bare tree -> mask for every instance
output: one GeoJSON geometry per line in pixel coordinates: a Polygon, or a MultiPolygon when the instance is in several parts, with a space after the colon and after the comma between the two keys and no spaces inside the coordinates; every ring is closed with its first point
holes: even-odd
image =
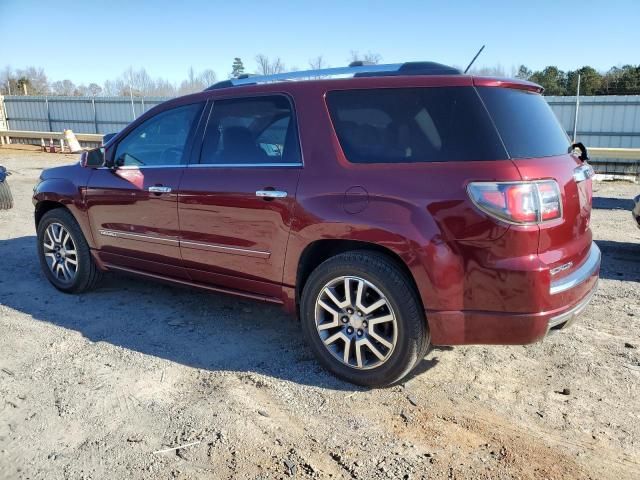
{"type": "Polygon", "coordinates": [[[312,70],[319,70],[330,67],[324,59],[322,55],[313,58],[309,60],[309,65],[312,70]]]}
{"type": "Polygon", "coordinates": [[[214,71],[210,69],[206,69],[200,73],[198,77],[201,83],[206,87],[203,88],[205,88],[212,85],[217,82],[217,77],[214,71]]]}
{"type": "Polygon", "coordinates": [[[272,62],[268,57],[262,54],[258,54],[255,59],[256,60],[258,73],[262,75],[271,75],[281,73],[285,71],[285,66],[280,57],[276,57],[272,62]]]}
{"type": "Polygon", "coordinates": [[[101,94],[103,89],[98,84],[94,83],[90,83],[87,88],[88,90],[89,95],[93,96],[94,97],[99,95],[101,94]]]}
{"type": "Polygon", "coordinates": [[[16,71],[16,75],[20,78],[25,79],[29,89],[28,93],[34,95],[39,95],[48,93],[49,87],[48,80],[43,68],[39,68],[32,66],[30,66],[16,71]]]}
{"type": "Polygon", "coordinates": [[[182,82],[179,89],[178,93],[182,95],[186,94],[193,93],[203,90],[205,86],[200,76],[196,75],[195,71],[192,66],[190,67],[187,75],[187,79],[182,82]]]}
{"type": "Polygon", "coordinates": [[[495,64],[497,65],[491,67],[487,66],[484,66],[470,69],[469,74],[483,76],[506,77],[505,71],[504,67],[500,64],[495,64]]]}
{"type": "Polygon", "coordinates": [[[155,87],[153,95],[160,96],[176,96],[176,87],[172,83],[165,79],[157,78],[155,83],[155,87]]]}
{"type": "Polygon", "coordinates": [[[65,96],[72,96],[76,90],[76,87],[74,83],[68,79],[54,82],[51,85],[51,90],[54,95],[65,96]]]}
{"type": "Polygon", "coordinates": [[[382,55],[370,51],[362,55],[357,51],[353,49],[350,53],[349,63],[356,62],[362,62],[365,64],[379,64],[382,59],[382,55]]]}

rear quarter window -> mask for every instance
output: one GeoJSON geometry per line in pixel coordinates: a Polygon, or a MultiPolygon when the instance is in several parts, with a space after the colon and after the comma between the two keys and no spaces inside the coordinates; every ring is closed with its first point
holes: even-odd
{"type": "Polygon", "coordinates": [[[494,121],[500,135],[511,158],[525,158],[554,156],[568,153],[569,140],[550,107],[541,95],[534,93],[516,89],[493,87],[478,87],[477,89],[489,112],[494,121]]]}
{"type": "Polygon", "coordinates": [[[431,87],[427,88],[398,88],[332,91],[327,94],[327,102],[334,127],[343,151],[348,161],[355,163],[404,163],[507,159],[507,154],[476,91],[470,87],[431,87]]]}

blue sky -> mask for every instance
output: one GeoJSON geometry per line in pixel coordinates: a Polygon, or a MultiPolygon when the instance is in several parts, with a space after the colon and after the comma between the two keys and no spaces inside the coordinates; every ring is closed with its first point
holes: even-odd
{"type": "Polygon", "coordinates": [[[307,68],[310,58],[321,54],[331,66],[346,65],[351,50],[381,53],[383,63],[417,60],[432,60],[464,67],[481,45],[487,45],[478,62],[479,66],[502,65],[507,72],[522,62],[534,70],[552,64],[566,70],[588,65],[605,70],[614,65],[640,64],[640,0],[580,1],[435,1],[388,1],[326,0],[315,2],[233,0],[207,1],[66,0],[62,1],[0,0],[0,68],[7,64],[17,69],[30,65],[43,67],[51,80],[70,79],[76,83],[101,82],[117,77],[128,67],[145,67],[153,77],[161,76],[175,82],[184,78],[190,65],[197,71],[212,68],[220,78],[228,77],[233,57],[241,56],[248,71],[255,69],[255,55],[280,56],[288,67],[307,68]]]}

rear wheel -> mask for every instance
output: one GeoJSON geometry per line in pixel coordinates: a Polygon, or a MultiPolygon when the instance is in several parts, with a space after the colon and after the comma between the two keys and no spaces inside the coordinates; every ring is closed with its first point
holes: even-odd
{"type": "Polygon", "coordinates": [[[41,267],[48,280],[58,289],[67,293],[80,293],[92,289],[101,278],[101,274],[92,258],[89,247],[76,220],[67,210],[60,208],[45,213],[38,225],[37,231],[38,241],[38,251],[41,267]]]}
{"type": "Polygon", "coordinates": [[[13,208],[13,199],[11,191],[7,181],[0,182],[0,210],[7,210],[13,208]]]}
{"type": "Polygon", "coordinates": [[[354,251],[341,254],[331,258],[323,263],[312,272],[303,290],[301,305],[302,328],[311,347],[323,365],[339,377],[356,384],[368,386],[386,386],[401,379],[424,357],[429,343],[429,334],[423,309],[413,286],[406,274],[390,259],[384,255],[373,252],[354,251]]]}

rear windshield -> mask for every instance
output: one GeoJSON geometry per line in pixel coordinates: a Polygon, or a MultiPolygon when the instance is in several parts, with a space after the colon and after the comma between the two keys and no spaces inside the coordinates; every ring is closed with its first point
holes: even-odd
{"type": "Polygon", "coordinates": [[[327,94],[327,101],[334,127],[344,153],[348,160],[355,163],[393,163],[477,160],[495,160],[509,158],[476,91],[468,87],[433,87],[421,88],[378,89],[333,91],[327,94]]]}
{"type": "Polygon", "coordinates": [[[511,158],[519,158],[542,157],[566,154],[569,146],[569,140],[551,109],[541,95],[516,89],[489,87],[477,87],[478,91],[493,119],[508,152],[511,158]]]}

